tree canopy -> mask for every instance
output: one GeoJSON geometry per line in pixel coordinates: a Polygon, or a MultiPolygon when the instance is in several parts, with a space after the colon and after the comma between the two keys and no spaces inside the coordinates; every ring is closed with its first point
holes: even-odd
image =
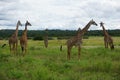
{"type": "MultiPolygon", "coordinates": [[[[77,31],[75,30],[48,30],[48,36],[51,37],[67,37],[76,35],[77,31]]],[[[28,30],[28,37],[31,38],[38,37],[41,36],[39,37],[44,37],[45,33],[45,31],[43,30],[28,30]]],[[[0,39],[7,39],[13,34],[15,30],[0,30],[0,39]]],[[[101,30],[91,30],[87,31],[87,33],[85,33],[85,36],[103,36],[103,31],[101,30]]],[[[107,30],[108,33],[112,36],[120,36],[120,30],[107,30]]],[[[22,30],[19,30],[18,35],[20,37],[22,33],[22,30]]]]}

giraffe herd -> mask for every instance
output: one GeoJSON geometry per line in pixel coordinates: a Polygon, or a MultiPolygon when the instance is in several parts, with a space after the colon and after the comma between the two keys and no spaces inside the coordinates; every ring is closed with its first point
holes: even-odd
{"type": "MultiPolygon", "coordinates": [[[[91,25],[93,25],[97,26],[97,24],[93,19],[91,20],[90,20],[86,26],[82,29],[79,28],[77,32],[76,36],[73,37],[67,40],[66,45],[67,43],[67,59],[70,60],[71,54],[71,50],[73,46],[77,46],[78,48],[78,59],[80,59],[80,55],[82,40],[82,38],[87,31],[91,25]]],[[[11,54],[12,53],[17,54],[18,39],[18,27],[23,25],[21,23],[18,19],[18,21],[16,26],[16,30],[15,31],[9,39],[9,45],[11,54]]],[[[26,20],[25,27],[25,28],[23,32],[22,31],[22,36],[20,38],[20,44],[22,52],[23,57],[27,52],[27,26],[33,26],[27,21],[26,20]]],[[[114,48],[113,40],[106,30],[105,29],[104,24],[102,21],[100,24],[101,28],[102,27],[104,35],[104,42],[105,48],[108,48],[108,44],[110,47],[112,51],[114,48]]],[[[48,34],[47,30],[48,32],[47,28],[45,31],[46,33],[44,37],[44,42],[46,49],[48,46],[48,34]]]]}
{"type": "MultiPolygon", "coordinates": [[[[20,21],[19,19],[16,26],[16,30],[15,31],[9,39],[9,42],[10,52],[14,54],[17,54],[18,40],[18,29],[19,25],[22,26],[21,22],[20,21]]],[[[27,20],[25,24],[25,29],[22,33],[22,35],[20,39],[20,44],[22,51],[23,57],[27,51],[27,28],[28,24],[30,27],[31,25],[27,20]]]]}

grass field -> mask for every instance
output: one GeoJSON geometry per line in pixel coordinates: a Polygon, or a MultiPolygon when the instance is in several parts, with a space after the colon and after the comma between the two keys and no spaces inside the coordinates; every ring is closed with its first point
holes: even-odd
{"type": "MultiPolygon", "coordinates": [[[[67,57],[67,49],[65,43],[66,40],[59,40],[61,41],[55,40],[50,40],[49,43],[49,47],[47,48],[44,47],[43,41],[35,41],[29,40],[28,43],[28,52],[26,56],[22,57],[20,53],[21,53],[20,47],[19,45],[18,55],[16,55],[10,54],[8,44],[6,47],[2,48],[0,48],[0,80],[120,80],[120,37],[113,37],[115,46],[115,50],[111,51],[110,49],[105,49],[104,46],[103,41],[103,37],[89,37],[89,39],[84,39],[83,41],[80,60],[78,60],[77,52],[77,48],[73,47],[71,56],[71,60],[68,61],[66,55],[67,57]],[[61,51],[60,52],[59,47],[61,43],[63,46],[63,51],[61,51]]],[[[0,47],[3,43],[7,43],[7,41],[6,40],[2,40],[1,42],[0,40],[0,47]]]]}

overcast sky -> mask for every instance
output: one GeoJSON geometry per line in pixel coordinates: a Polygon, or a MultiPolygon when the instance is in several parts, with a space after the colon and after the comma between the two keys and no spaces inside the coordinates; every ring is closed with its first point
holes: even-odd
{"type": "MultiPolygon", "coordinates": [[[[106,24],[104,25],[106,29],[120,29],[120,0],[0,0],[0,29],[15,29],[17,21],[20,20],[22,24],[25,24],[26,20],[27,20],[33,25],[27,28],[30,30],[40,30],[48,28],[49,29],[61,29],[65,30],[67,29],[72,30],[76,30],[76,29],[85,27],[86,24],[92,19],[98,23],[99,25],[100,21],[102,21],[106,24]]],[[[88,29],[91,30],[95,30],[100,29],[102,28],[98,25],[99,26],[92,26],[88,29]]],[[[18,28],[20,29],[24,29],[24,26],[20,27],[18,28]]]]}

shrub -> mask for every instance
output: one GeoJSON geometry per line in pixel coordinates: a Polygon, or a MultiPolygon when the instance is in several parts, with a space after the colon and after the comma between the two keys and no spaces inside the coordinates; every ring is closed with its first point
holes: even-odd
{"type": "Polygon", "coordinates": [[[86,36],[83,36],[83,39],[88,39],[90,37],[86,36]]]}
{"type": "Polygon", "coordinates": [[[37,36],[33,37],[33,40],[43,40],[43,37],[41,36],[37,36]]]}

